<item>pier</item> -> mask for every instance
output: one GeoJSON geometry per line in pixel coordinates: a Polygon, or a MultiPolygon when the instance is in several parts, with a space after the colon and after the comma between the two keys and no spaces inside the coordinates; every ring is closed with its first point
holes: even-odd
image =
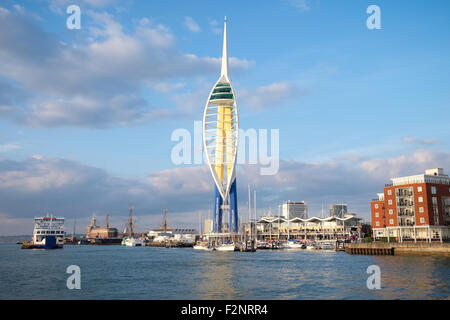
{"type": "Polygon", "coordinates": [[[386,243],[376,242],[374,243],[345,243],[340,247],[339,251],[344,251],[349,254],[376,255],[439,255],[450,256],[450,243],[386,243]]]}

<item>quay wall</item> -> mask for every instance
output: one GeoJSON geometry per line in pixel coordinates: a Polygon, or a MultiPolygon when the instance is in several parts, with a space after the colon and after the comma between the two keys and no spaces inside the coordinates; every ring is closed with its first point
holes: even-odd
{"type": "Polygon", "coordinates": [[[375,242],[373,243],[350,243],[346,244],[345,249],[346,253],[359,254],[377,254],[377,252],[385,252],[392,249],[393,255],[441,255],[450,256],[450,243],[385,243],[375,242]]]}

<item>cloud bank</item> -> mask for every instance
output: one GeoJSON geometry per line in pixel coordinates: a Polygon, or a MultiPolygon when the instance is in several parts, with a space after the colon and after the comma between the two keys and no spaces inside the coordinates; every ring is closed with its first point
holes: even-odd
{"type": "MultiPolygon", "coordinates": [[[[217,73],[220,68],[220,58],[210,57],[200,57],[194,54],[181,52],[177,47],[175,37],[167,26],[154,23],[145,17],[136,23],[133,30],[129,32],[108,13],[88,12],[89,22],[85,24],[87,29],[88,40],[71,44],[64,43],[54,35],[42,29],[30,16],[0,7],[0,117],[11,119],[16,122],[33,127],[55,127],[72,126],[101,128],[111,126],[126,126],[166,118],[180,112],[175,106],[160,106],[153,98],[152,92],[158,91],[161,84],[181,79],[217,73]]],[[[245,69],[251,66],[253,62],[243,59],[231,58],[230,67],[236,69],[245,69]]]]}
{"type": "MultiPolygon", "coordinates": [[[[124,221],[130,202],[135,206],[138,218],[142,221],[159,221],[162,209],[167,206],[172,218],[192,226],[197,226],[199,213],[206,218],[210,209],[213,190],[213,183],[208,170],[205,166],[175,168],[151,173],[144,179],[127,179],[114,177],[104,170],[69,160],[36,156],[20,161],[0,160],[0,215],[9,222],[0,226],[0,235],[9,234],[10,230],[28,231],[32,223],[23,224],[26,220],[49,211],[65,217],[76,217],[81,221],[87,221],[94,211],[102,214],[106,210],[120,221],[124,221]]],[[[257,191],[259,214],[267,214],[269,207],[275,214],[278,205],[287,200],[306,200],[309,204],[310,214],[320,214],[322,201],[327,211],[329,204],[339,201],[348,202],[350,211],[358,213],[369,219],[369,201],[381,190],[391,177],[419,174],[428,168],[437,167],[450,168],[450,153],[442,153],[426,150],[419,150],[412,154],[385,159],[343,159],[320,163],[308,163],[297,161],[281,161],[279,174],[272,176],[261,176],[257,165],[244,165],[239,167],[237,176],[239,209],[242,219],[247,218],[247,185],[251,184],[257,191]]]]}

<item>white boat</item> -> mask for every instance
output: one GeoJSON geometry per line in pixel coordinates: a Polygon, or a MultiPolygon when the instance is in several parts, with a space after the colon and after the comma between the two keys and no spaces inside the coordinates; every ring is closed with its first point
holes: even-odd
{"type": "Polygon", "coordinates": [[[309,250],[314,250],[317,248],[312,244],[308,244],[310,245],[307,245],[306,249],[309,250]]]}
{"type": "Polygon", "coordinates": [[[193,249],[197,250],[212,251],[215,249],[212,247],[210,247],[202,245],[196,245],[192,247],[194,248],[193,249]]]}
{"type": "Polygon", "coordinates": [[[235,249],[235,244],[233,243],[231,244],[224,244],[220,245],[215,248],[218,251],[224,251],[229,252],[233,251],[234,253],[235,249]]]}
{"type": "Polygon", "coordinates": [[[123,247],[124,246],[132,247],[141,246],[145,246],[145,242],[144,238],[126,237],[124,238],[123,238],[121,243],[123,247]]]}
{"type": "Polygon", "coordinates": [[[63,248],[64,240],[64,218],[59,218],[47,215],[47,216],[34,219],[34,228],[33,237],[31,243],[27,242],[22,244],[22,249],[31,249],[35,248],[50,249],[63,248]]]}
{"type": "Polygon", "coordinates": [[[293,241],[289,241],[285,243],[283,243],[283,248],[288,249],[303,249],[303,246],[305,246],[301,243],[293,241]]]}
{"type": "Polygon", "coordinates": [[[124,230],[124,233],[128,233],[128,236],[124,237],[122,240],[121,245],[124,246],[132,247],[141,246],[145,246],[145,239],[142,237],[135,237],[133,231],[135,223],[134,224],[132,213],[132,207],[130,204],[129,212],[129,216],[126,227],[126,230],[124,230]]]}
{"type": "Polygon", "coordinates": [[[323,250],[333,250],[335,249],[335,245],[331,243],[322,243],[320,247],[323,250]]]}

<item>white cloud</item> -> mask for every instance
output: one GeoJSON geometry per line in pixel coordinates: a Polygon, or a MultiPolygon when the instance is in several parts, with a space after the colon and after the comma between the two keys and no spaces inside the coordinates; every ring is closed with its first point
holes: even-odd
{"type": "Polygon", "coordinates": [[[197,33],[201,31],[201,28],[199,26],[192,17],[186,16],[184,22],[185,26],[191,31],[195,33],[197,33]]]}
{"type": "MultiPolygon", "coordinates": [[[[169,115],[179,113],[174,106],[166,105],[160,109],[152,100],[152,94],[142,94],[161,83],[178,83],[180,78],[190,78],[217,73],[220,68],[220,58],[204,57],[181,52],[176,46],[175,37],[167,27],[145,18],[140,20],[131,32],[125,32],[120,24],[110,14],[91,12],[87,14],[92,20],[89,24],[90,43],[65,44],[29,21],[26,16],[14,14],[3,9],[0,13],[0,75],[7,79],[6,83],[0,76],[0,116],[7,117],[23,124],[40,127],[76,126],[87,127],[105,127],[113,125],[131,125],[157,119],[163,119],[169,115]],[[10,94],[8,88],[13,88],[11,83],[19,84],[10,94]],[[20,108],[16,105],[20,97],[20,108]]],[[[244,59],[230,58],[230,67],[238,70],[250,67],[253,63],[244,59]]]]}
{"type": "Polygon", "coordinates": [[[7,144],[0,145],[0,153],[6,153],[12,151],[18,150],[23,148],[23,147],[17,144],[13,143],[5,143],[7,144]]]}
{"type": "Polygon", "coordinates": [[[296,8],[300,11],[303,12],[308,11],[311,9],[310,4],[310,0],[288,0],[289,4],[296,8]]]}
{"type": "Polygon", "coordinates": [[[297,86],[296,85],[284,82],[281,82],[255,88],[246,89],[242,89],[238,90],[239,100],[257,110],[262,110],[268,107],[273,108],[277,108],[281,105],[287,101],[292,100],[297,100],[306,94],[306,90],[297,86]]]}
{"type": "Polygon", "coordinates": [[[424,145],[428,145],[436,143],[439,140],[435,139],[419,139],[412,137],[406,137],[402,140],[405,142],[415,144],[424,145]]]}

